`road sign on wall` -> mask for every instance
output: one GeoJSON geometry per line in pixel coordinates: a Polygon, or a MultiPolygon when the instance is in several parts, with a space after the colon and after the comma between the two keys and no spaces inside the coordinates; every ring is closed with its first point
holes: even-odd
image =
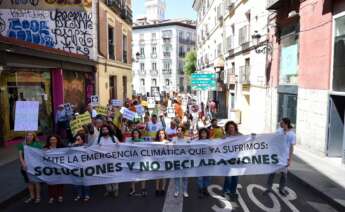
{"type": "Polygon", "coordinates": [[[192,74],[191,80],[191,84],[192,90],[216,90],[216,74],[212,73],[195,73],[197,74],[192,74]]]}

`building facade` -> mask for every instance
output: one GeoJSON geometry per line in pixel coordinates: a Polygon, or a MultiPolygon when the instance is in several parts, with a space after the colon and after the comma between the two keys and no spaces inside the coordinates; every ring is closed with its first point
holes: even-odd
{"type": "Polygon", "coordinates": [[[260,133],[265,131],[266,111],[266,101],[265,101],[267,90],[266,70],[267,44],[267,23],[268,13],[266,9],[266,4],[259,4],[254,0],[229,0],[225,1],[219,0],[196,0],[193,5],[198,14],[197,33],[198,70],[204,72],[217,73],[218,77],[218,88],[213,95],[208,95],[209,99],[215,99],[219,106],[218,110],[226,113],[219,115],[222,119],[227,117],[240,123],[241,131],[248,133],[253,132],[260,133]]]}
{"type": "Polygon", "coordinates": [[[131,98],[132,94],[132,33],[132,19],[131,0],[119,1],[121,0],[108,0],[106,1],[100,1],[99,6],[99,21],[98,30],[99,38],[98,42],[99,44],[97,60],[97,72],[96,76],[97,80],[96,92],[100,98],[100,104],[107,105],[111,99],[119,99],[124,100],[127,98],[131,98]]]}
{"type": "Polygon", "coordinates": [[[187,53],[195,48],[195,27],[194,22],[187,20],[163,20],[165,7],[162,1],[146,1],[146,13],[152,13],[147,17],[139,19],[134,23],[133,30],[133,58],[135,58],[133,65],[133,75],[134,73],[133,84],[135,93],[146,95],[157,89],[161,92],[187,92],[189,88],[188,83],[183,70],[184,62],[184,58],[187,53]]]}

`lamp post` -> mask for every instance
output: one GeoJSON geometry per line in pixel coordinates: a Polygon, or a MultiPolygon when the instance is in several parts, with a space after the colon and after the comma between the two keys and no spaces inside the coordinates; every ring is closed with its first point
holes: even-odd
{"type": "Polygon", "coordinates": [[[256,30],[252,36],[253,41],[254,39],[255,45],[255,52],[258,54],[262,53],[265,54],[272,51],[272,47],[271,46],[267,40],[261,43],[260,42],[261,36],[262,38],[261,34],[257,33],[259,32],[257,31],[256,30]]]}

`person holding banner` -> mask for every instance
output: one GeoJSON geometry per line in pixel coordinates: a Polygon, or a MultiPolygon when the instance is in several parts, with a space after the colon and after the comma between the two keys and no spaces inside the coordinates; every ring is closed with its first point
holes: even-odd
{"type": "Polygon", "coordinates": [[[223,127],[222,129],[219,125],[218,127],[218,120],[214,118],[211,121],[211,126],[209,126],[210,138],[213,139],[219,139],[224,137],[224,132],[223,127]]]}
{"type": "MultiPolygon", "coordinates": [[[[207,188],[209,185],[211,181],[211,177],[207,176],[202,176],[204,177],[199,177],[197,178],[198,190],[198,196],[199,198],[203,198],[205,196],[209,196],[209,194],[207,190],[207,188]]],[[[203,128],[198,131],[199,137],[199,141],[210,141],[210,134],[208,129],[207,128],[203,128]]]]}
{"type": "MultiPolygon", "coordinates": [[[[94,142],[95,144],[100,145],[108,145],[119,144],[119,141],[114,134],[114,133],[109,125],[103,125],[100,129],[100,134],[97,140],[97,142],[94,142]]],[[[106,191],[104,194],[105,197],[109,196],[112,192],[115,198],[119,196],[119,187],[118,183],[110,183],[112,184],[107,184],[105,185],[106,191]]]]}
{"type": "Polygon", "coordinates": [[[36,138],[37,138],[36,134],[32,132],[27,132],[25,138],[24,143],[20,144],[19,144],[18,148],[19,152],[19,159],[21,167],[21,173],[23,177],[26,184],[27,184],[30,196],[29,198],[24,201],[25,204],[32,203],[30,202],[40,203],[41,196],[41,192],[40,183],[32,182],[29,178],[27,172],[26,173],[27,167],[26,162],[24,156],[24,145],[27,145],[34,148],[41,149],[42,145],[38,142],[36,138]]]}
{"type": "MultiPolygon", "coordinates": [[[[281,175],[279,185],[279,192],[282,196],[286,196],[290,193],[285,189],[287,181],[287,176],[288,168],[290,165],[293,152],[294,146],[296,143],[296,136],[294,132],[293,133],[293,128],[291,124],[291,122],[289,118],[283,118],[280,122],[280,126],[281,128],[276,133],[284,135],[284,140],[281,142],[284,142],[284,147],[285,149],[283,150],[288,157],[287,166],[282,170],[281,171],[281,175]]],[[[267,185],[268,189],[264,192],[265,196],[272,192],[272,187],[274,178],[276,174],[277,173],[273,173],[271,174],[270,174],[267,181],[267,185]]]]}
{"type": "MultiPolygon", "coordinates": [[[[139,194],[136,193],[135,184],[137,183],[133,182],[131,184],[131,189],[129,195],[130,196],[140,195],[141,196],[147,196],[146,181],[141,181],[141,188],[142,192],[139,194]]],[[[141,134],[140,130],[136,129],[134,129],[131,134],[131,143],[144,142],[144,138],[143,140],[141,134]]]]}
{"type": "MultiPolygon", "coordinates": [[[[186,177],[182,177],[184,178],[175,178],[175,190],[174,197],[178,197],[180,192],[181,192],[181,185],[183,189],[183,195],[186,199],[187,198],[189,197],[188,192],[188,178],[186,177]],[[182,182],[182,186],[181,184],[182,182]]],[[[177,133],[177,137],[173,138],[172,142],[175,144],[180,142],[184,142],[185,141],[184,136],[185,132],[185,128],[184,128],[181,126],[179,126],[176,131],[177,133]]]]}
{"type": "MultiPolygon", "coordinates": [[[[54,203],[55,199],[57,199],[59,203],[62,203],[63,201],[63,194],[64,186],[62,185],[49,185],[48,183],[48,196],[49,200],[48,203],[50,204],[54,203]]],[[[45,145],[44,148],[46,151],[53,150],[57,148],[61,148],[63,147],[62,142],[60,137],[56,135],[52,135],[48,137],[45,145]]]]}
{"type": "MultiPolygon", "coordinates": [[[[238,194],[236,193],[239,177],[240,176],[226,176],[224,180],[223,190],[224,194],[228,195],[230,198],[230,199],[234,200],[238,199],[238,194]]],[[[238,126],[235,122],[231,121],[230,121],[225,124],[225,131],[226,133],[225,138],[234,136],[238,136],[242,134],[238,132],[238,126]]]]}
{"type": "MultiPolygon", "coordinates": [[[[77,195],[74,199],[74,201],[79,201],[82,197],[84,200],[84,202],[88,202],[90,199],[90,188],[89,186],[75,185],[74,188],[74,190],[77,195]]],[[[74,138],[74,142],[72,146],[75,147],[83,146],[88,142],[86,142],[84,134],[77,134],[74,138]]]]}
{"type": "MultiPolygon", "coordinates": [[[[163,196],[165,195],[166,179],[162,179],[160,180],[156,180],[156,196],[163,196]]],[[[168,137],[165,131],[166,130],[161,129],[157,131],[155,142],[168,143],[169,142],[168,137]]]]}

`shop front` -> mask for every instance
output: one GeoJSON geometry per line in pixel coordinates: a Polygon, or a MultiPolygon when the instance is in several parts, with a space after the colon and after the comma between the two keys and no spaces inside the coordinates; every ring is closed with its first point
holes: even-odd
{"type": "Polygon", "coordinates": [[[38,134],[48,135],[54,131],[54,114],[59,104],[70,103],[74,105],[77,111],[84,110],[90,96],[94,94],[95,82],[94,63],[86,58],[75,55],[68,55],[64,52],[43,48],[35,49],[33,45],[30,49],[21,43],[3,41],[0,39],[0,127],[0,146],[6,146],[19,138],[23,137],[24,132],[14,132],[15,116],[15,109],[16,101],[39,101],[38,134]]]}

